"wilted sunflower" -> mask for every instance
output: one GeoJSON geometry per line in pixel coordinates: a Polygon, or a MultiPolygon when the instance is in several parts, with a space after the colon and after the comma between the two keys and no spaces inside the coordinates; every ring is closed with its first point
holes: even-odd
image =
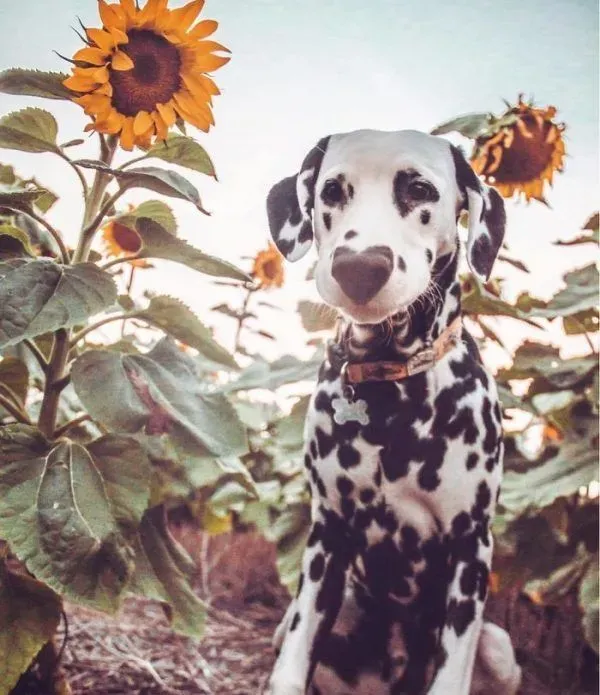
{"type": "Polygon", "coordinates": [[[230,58],[214,55],[216,51],[229,51],[219,43],[205,40],[219,26],[215,20],[204,20],[192,27],[205,1],[195,0],[178,9],[167,10],[167,0],[149,0],[141,10],[133,0],[120,0],[118,4],[108,4],[103,0],[98,0],[103,28],[86,29],[88,46],[75,52],[73,74],[63,82],[67,88],[83,95],[74,99],[94,121],[86,129],[108,134],[119,134],[121,147],[129,151],[136,145],[149,147],[154,137],[164,141],[170,128],[179,118],[206,132],[214,122],[211,109],[212,96],[220,93],[216,85],[205,73],[214,71],[225,64],[230,58]]]}
{"type": "Polygon", "coordinates": [[[475,171],[498,190],[501,195],[507,198],[522,193],[527,201],[535,199],[545,202],[543,194],[545,182],[551,183],[555,171],[562,171],[565,147],[562,135],[564,125],[553,120],[556,113],[556,107],[535,108],[530,104],[524,103],[521,95],[517,105],[508,109],[502,116],[495,120],[486,134],[477,138],[471,164],[475,171]]]}
{"type": "MultiPolygon", "coordinates": [[[[112,220],[105,225],[102,230],[102,235],[104,242],[105,252],[110,256],[118,257],[124,255],[133,255],[140,251],[142,244],[141,238],[136,231],[116,220],[112,220]]],[[[144,259],[135,259],[128,262],[132,265],[142,268],[151,267],[149,263],[144,259]]]]}
{"type": "Polygon", "coordinates": [[[268,248],[259,252],[254,260],[251,275],[258,283],[261,288],[282,287],[284,280],[283,260],[281,255],[273,244],[269,242],[268,248]]]}

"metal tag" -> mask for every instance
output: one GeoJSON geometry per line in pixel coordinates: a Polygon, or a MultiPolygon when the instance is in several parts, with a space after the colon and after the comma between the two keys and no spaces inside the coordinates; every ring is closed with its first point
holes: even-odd
{"type": "Polygon", "coordinates": [[[415,354],[409,359],[406,366],[407,368],[407,374],[410,376],[427,370],[434,366],[435,362],[435,350],[432,348],[426,348],[415,354]]]}
{"type": "Polygon", "coordinates": [[[356,421],[362,425],[366,425],[370,422],[367,413],[367,402],[361,399],[350,401],[342,397],[335,397],[331,402],[334,410],[333,419],[338,425],[342,425],[348,422],[356,421]]]}

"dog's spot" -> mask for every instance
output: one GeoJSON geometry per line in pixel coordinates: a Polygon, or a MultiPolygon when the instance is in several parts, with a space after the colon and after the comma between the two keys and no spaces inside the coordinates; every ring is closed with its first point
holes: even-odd
{"type": "Polygon", "coordinates": [[[311,457],[309,453],[306,453],[304,457],[304,464],[306,468],[310,471],[312,470],[313,466],[311,457]]]}
{"type": "Polygon", "coordinates": [[[341,444],[338,450],[338,459],[342,468],[347,469],[354,467],[360,463],[360,454],[351,444],[341,444]]]}
{"type": "Polygon", "coordinates": [[[327,212],[323,213],[323,222],[325,226],[328,231],[331,230],[331,221],[332,223],[331,213],[327,212]]]}
{"type": "Polygon", "coordinates": [[[341,495],[345,497],[350,495],[354,488],[354,483],[348,477],[342,476],[338,476],[336,482],[337,488],[341,495]]]}
{"type": "Polygon", "coordinates": [[[318,542],[322,540],[324,528],[321,522],[318,521],[313,524],[312,529],[307,541],[307,547],[312,547],[318,542]]]}
{"type": "Polygon", "coordinates": [[[346,240],[350,240],[356,237],[359,234],[354,230],[350,230],[345,233],[344,238],[346,240]]]}
{"type": "Polygon", "coordinates": [[[315,430],[318,447],[318,452],[321,459],[325,459],[334,448],[336,443],[334,438],[330,435],[326,434],[322,428],[318,427],[315,430]]]}
{"type": "Polygon", "coordinates": [[[353,199],[354,195],[354,186],[350,183],[349,182],[347,187],[348,193],[348,195],[349,199],[353,199]]]}
{"type": "Polygon", "coordinates": [[[296,596],[299,596],[302,590],[303,585],[304,581],[304,576],[303,572],[300,572],[298,583],[297,587],[296,596]]]}
{"type": "Polygon", "coordinates": [[[320,477],[317,477],[316,482],[317,489],[321,498],[327,499],[327,492],[326,487],[323,481],[320,477]]]}
{"type": "Polygon", "coordinates": [[[356,507],[356,505],[353,499],[346,497],[341,500],[340,504],[342,515],[346,520],[350,520],[354,514],[356,507]]]}
{"type": "Polygon", "coordinates": [[[290,632],[293,632],[297,627],[300,622],[301,617],[299,612],[296,612],[293,617],[292,621],[289,628],[290,632]]]}
{"type": "Polygon", "coordinates": [[[424,180],[416,170],[412,169],[398,171],[395,176],[393,183],[393,200],[402,217],[405,217],[416,208],[425,203],[437,202],[440,196],[436,187],[428,181],[424,180]]]}
{"type": "Polygon", "coordinates": [[[492,408],[490,399],[486,397],[483,403],[482,412],[482,416],[486,432],[483,444],[484,451],[489,454],[493,452],[497,445],[498,436],[497,427],[492,418],[492,408]]]}
{"type": "Polygon", "coordinates": [[[399,270],[403,272],[407,271],[406,270],[406,263],[403,257],[399,255],[397,257],[397,265],[399,270]]]}
{"type": "Polygon", "coordinates": [[[371,488],[365,488],[360,491],[359,496],[361,502],[366,505],[370,504],[373,500],[375,496],[375,491],[371,488]]]}
{"type": "Polygon", "coordinates": [[[427,225],[429,222],[431,218],[431,212],[428,210],[422,210],[420,214],[420,220],[423,225],[427,225]]]}
{"type": "Polygon", "coordinates": [[[480,521],[484,520],[484,513],[490,504],[492,497],[490,489],[486,481],[483,480],[479,483],[476,495],[476,500],[471,510],[471,515],[473,519],[480,521]]]}
{"type": "Polygon", "coordinates": [[[430,249],[426,249],[425,252],[426,259],[429,265],[433,260],[433,253],[430,249]]]}
{"type": "Polygon", "coordinates": [[[452,531],[453,536],[457,537],[461,536],[469,530],[471,524],[471,520],[469,515],[466,511],[462,511],[455,516],[453,520],[451,525],[452,531]]]}
{"type": "Polygon", "coordinates": [[[309,571],[309,575],[311,580],[315,582],[320,581],[323,576],[325,568],[325,559],[323,553],[317,553],[312,560],[310,564],[309,571]]]}
{"type": "Polygon", "coordinates": [[[328,206],[343,209],[347,203],[348,197],[345,187],[345,176],[342,174],[338,174],[337,178],[327,179],[324,183],[320,195],[322,203],[328,206]]]}
{"type": "Polygon", "coordinates": [[[479,456],[476,452],[472,452],[468,455],[466,463],[466,469],[468,470],[472,470],[477,464],[479,460],[479,456]]]}
{"type": "Polygon", "coordinates": [[[313,459],[316,459],[318,456],[317,444],[315,440],[311,440],[309,447],[310,453],[313,459]]]}
{"type": "Polygon", "coordinates": [[[458,601],[453,597],[448,606],[446,625],[454,628],[458,637],[464,633],[475,618],[475,603],[473,599],[469,599],[458,601]]]}

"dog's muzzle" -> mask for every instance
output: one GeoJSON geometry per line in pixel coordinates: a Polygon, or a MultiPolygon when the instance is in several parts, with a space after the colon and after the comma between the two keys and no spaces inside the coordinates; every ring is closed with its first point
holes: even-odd
{"type": "Polygon", "coordinates": [[[392,250],[386,246],[374,246],[357,253],[346,247],[339,247],[334,253],[331,270],[331,274],[343,291],[355,304],[363,305],[370,301],[381,289],[386,283],[392,273],[394,262],[392,250]]]}

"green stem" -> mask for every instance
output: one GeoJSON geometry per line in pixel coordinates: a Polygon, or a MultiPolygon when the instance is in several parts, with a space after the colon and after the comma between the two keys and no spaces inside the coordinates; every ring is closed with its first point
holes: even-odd
{"type": "Polygon", "coordinates": [[[53,226],[49,224],[45,218],[34,212],[32,208],[22,210],[22,212],[33,219],[44,227],[49,232],[56,242],[60,250],[62,261],[65,265],[69,263],[69,254],[67,249],[65,246],[60,234],[53,226]]]}
{"type": "Polygon", "coordinates": [[[55,332],[53,349],[48,366],[47,379],[38,422],[38,427],[44,436],[51,438],[54,432],[60,394],[66,385],[64,374],[69,352],[69,332],[62,327],[55,332]]]}
{"type": "Polygon", "coordinates": [[[4,408],[5,410],[19,422],[27,424],[31,424],[30,420],[26,413],[20,408],[10,399],[0,394],[0,407],[4,408]]]}
{"type": "Polygon", "coordinates": [[[114,205],[115,202],[122,196],[125,191],[120,189],[109,197],[99,210],[92,221],[84,228],[83,235],[93,236],[101,224],[108,212],[114,205]]]}
{"type": "Polygon", "coordinates": [[[58,151],[57,154],[71,166],[75,172],[79,179],[82,186],[84,196],[87,197],[89,191],[87,182],[81,171],[68,156],[62,151],[58,151]]]}
{"type": "Polygon", "coordinates": [[[108,323],[120,320],[126,320],[132,318],[139,318],[143,317],[143,311],[133,311],[125,313],[109,316],[97,322],[86,327],[74,335],[70,343],[70,350],[84,337],[91,332],[108,323]]]}
{"type": "Polygon", "coordinates": [[[108,261],[100,266],[101,270],[106,270],[116,265],[121,263],[125,263],[139,258],[139,254],[130,255],[116,258],[115,258],[108,261]]]}
{"type": "Polygon", "coordinates": [[[34,357],[37,361],[44,374],[47,374],[48,368],[48,362],[39,348],[35,343],[35,342],[29,339],[25,339],[24,342],[25,346],[30,350],[34,357]]]}
{"type": "Polygon", "coordinates": [[[241,344],[240,339],[243,326],[245,320],[245,316],[250,299],[255,290],[255,287],[249,287],[240,312],[238,319],[238,324],[235,336],[234,343],[234,354],[240,350],[241,344]]]}
{"type": "Polygon", "coordinates": [[[134,158],[117,167],[118,170],[123,170],[133,164],[144,160],[150,157],[146,154],[145,155],[134,158]]]}
{"type": "Polygon", "coordinates": [[[84,422],[92,420],[89,414],[85,414],[75,418],[68,422],[64,425],[57,429],[54,434],[54,438],[58,438],[66,433],[71,428],[83,423],[84,422]]]}

